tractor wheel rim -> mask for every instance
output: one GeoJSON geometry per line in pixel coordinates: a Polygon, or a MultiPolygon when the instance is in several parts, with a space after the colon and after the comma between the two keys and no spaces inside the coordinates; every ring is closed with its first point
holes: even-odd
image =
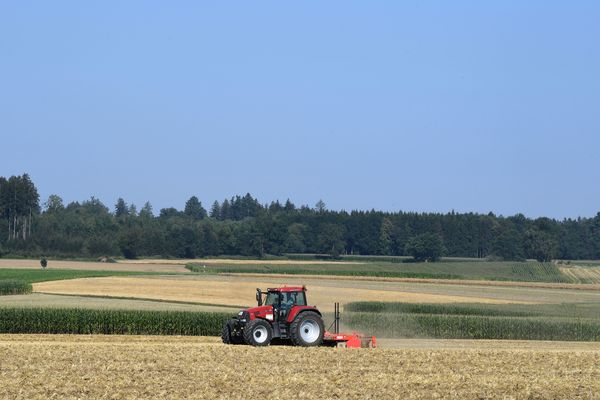
{"type": "Polygon", "coordinates": [[[254,329],[253,333],[253,337],[256,343],[264,343],[267,339],[267,329],[263,326],[258,326],[254,329]]]}
{"type": "Polygon", "coordinates": [[[316,342],[320,334],[320,326],[316,321],[312,320],[306,320],[301,323],[300,328],[300,335],[302,339],[305,343],[311,343],[316,342]]]}

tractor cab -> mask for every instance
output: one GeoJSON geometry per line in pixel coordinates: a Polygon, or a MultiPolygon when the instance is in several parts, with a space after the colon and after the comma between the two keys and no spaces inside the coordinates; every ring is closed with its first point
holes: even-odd
{"type": "Polygon", "coordinates": [[[256,297],[258,307],[267,306],[271,307],[273,311],[273,315],[275,320],[285,321],[293,308],[297,306],[307,306],[306,293],[306,287],[285,287],[275,289],[271,288],[267,289],[267,292],[262,292],[260,288],[257,288],[256,297]]]}

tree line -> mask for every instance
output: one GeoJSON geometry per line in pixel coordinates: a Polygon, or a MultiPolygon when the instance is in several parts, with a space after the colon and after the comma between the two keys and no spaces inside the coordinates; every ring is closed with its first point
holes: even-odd
{"type": "Polygon", "coordinates": [[[148,201],[140,209],[120,198],[112,208],[93,197],[84,201],[65,204],[58,195],[52,195],[41,204],[37,190],[29,176],[25,174],[21,176],[0,177],[0,254],[32,256],[92,257],[103,256],[123,256],[129,258],[152,256],[191,258],[207,256],[234,255],[259,257],[289,253],[310,253],[337,256],[345,254],[366,255],[414,256],[422,259],[443,256],[517,260],[532,258],[540,260],[563,259],[600,259],[600,212],[595,217],[559,220],[548,218],[530,219],[521,214],[509,217],[475,213],[432,213],[365,211],[329,211],[322,200],[313,207],[296,205],[290,200],[263,204],[249,194],[214,202],[207,210],[196,196],[192,196],[181,209],[163,208],[156,213],[148,201]]]}

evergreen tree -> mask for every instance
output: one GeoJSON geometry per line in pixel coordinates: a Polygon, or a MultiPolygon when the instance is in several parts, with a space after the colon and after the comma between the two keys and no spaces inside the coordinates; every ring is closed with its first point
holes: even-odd
{"type": "Polygon", "coordinates": [[[194,220],[199,220],[203,219],[207,216],[207,212],[202,206],[200,200],[195,196],[193,196],[186,202],[184,210],[184,214],[194,220]]]}
{"type": "Polygon", "coordinates": [[[226,199],[222,202],[221,209],[221,220],[233,219],[232,213],[232,209],[230,205],[230,202],[226,199]]]}
{"type": "Polygon", "coordinates": [[[386,255],[391,255],[392,236],[394,228],[392,221],[386,217],[382,219],[379,236],[379,254],[386,255]]]}
{"type": "Polygon", "coordinates": [[[140,211],[139,217],[147,219],[152,219],[154,216],[153,212],[153,208],[150,202],[146,202],[140,211]]]}
{"type": "Polygon", "coordinates": [[[221,208],[219,202],[215,200],[211,207],[210,213],[210,217],[217,220],[221,220],[221,208]]]}
{"type": "Polygon", "coordinates": [[[116,203],[115,206],[115,216],[118,218],[122,218],[127,216],[129,212],[129,208],[127,204],[124,200],[123,198],[119,198],[116,203]]]}
{"type": "Polygon", "coordinates": [[[289,212],[295,211],[296,207],[295,206],[290,200],[288,197],[284,206],[284,211],[289,212]]]}

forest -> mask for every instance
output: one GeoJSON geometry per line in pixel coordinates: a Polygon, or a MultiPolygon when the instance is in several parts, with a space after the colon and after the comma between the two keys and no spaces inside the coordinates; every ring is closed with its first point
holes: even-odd
{"type": "Polygon", "coordinates": [[[150,202],[145,203],[140,209],[120,198],[110,207],[94,197],[84,201],[65,204],[59,195],[51,195],[42,203],[34,183],[26,173],[21,176],[0,177],[0,256],[107,257],[133,258],[154,256],[184,258],[226,255],[260,257],[298,253],[320,254],[335,257],[342,255],[363,255],[418,256],[418,248],[430,244],[436,248],[436,257],[468,257],[497,260],[520,260],[528,258],[544,261],[555,259],[600,259],[600,212],[595,217],[558,220],[544,217],[532,219],[520,214],[512,216],[472,213],[433,213],[329,210],[321,199],[313,208],[307,205],[297,206],[291,201],[262,203],[249,194],[216,201],[206,209],[195,195],[187,200],[182,209],[171,207],[154,211],[150,202]]]}

